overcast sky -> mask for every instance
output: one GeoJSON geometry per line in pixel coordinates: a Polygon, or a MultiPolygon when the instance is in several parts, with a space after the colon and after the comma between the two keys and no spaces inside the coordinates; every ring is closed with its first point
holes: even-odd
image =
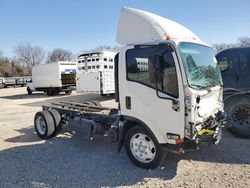
{"type": "Polygon", "coordinates": [[[75,53],[93,48],[100,45],[108,45],[113,46],[118,44],[115,41],[119,15],[121,8],[127,6],[140,9],[154,13],[173,20],[187,27],[199,36],[201,39],[210,44],[219,43],[235,43],[238,37],[250,37],[250,0],[159,0],[90,0],[28,0],[0,0],[0,50],[7,56],[11,57],[15,46],[21,43],[28,42],[32,45],[43,47],[47,51],[57,48],[62,48],[70,50],[75,53]]]}

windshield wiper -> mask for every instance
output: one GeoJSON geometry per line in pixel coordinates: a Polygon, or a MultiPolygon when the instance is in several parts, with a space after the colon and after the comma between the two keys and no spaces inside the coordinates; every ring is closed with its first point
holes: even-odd
{"type": "Polygon", "coordinates": [[[189,84],[192,86],[199,87],[197,88],[204,89],[208,89],[206,88],[208,87],[197,84],[189,84]]]}

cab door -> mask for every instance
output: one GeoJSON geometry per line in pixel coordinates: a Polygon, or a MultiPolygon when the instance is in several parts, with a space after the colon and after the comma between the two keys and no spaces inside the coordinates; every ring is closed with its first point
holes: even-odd
{"type": "Polygon", "coordinates": [[[240,90],[247,91],[250,89],[250,48],[244,48],[240,50],[239,51],[239,70],[238,75],[239,73],[238,80],[238,87],[240,90]]]}
{"type": "Polygon", "coordinates": [[[119,95],[122,115],[137,119],[145,124],[153,133],[159,143],[174,143],[174,141],[169,139],[167,135],[176,135],[180,138],[184,138],[184,96],[183,85],[179,66],[175,52],[168,45],[164,46],[155,45],[155,46],[138,46],[125,50],[123,54],[119,58],[124,62],[119,65],[121,70],[126,70],[124,71],[119,71],[120,75],[119,82],[119,95]]]}
{"type": "Polygon", "coordinates": [[[217,55],[216,56],[221,73],[223,81],[223,87],[226,88],[237,88],[238,86],[239,77],[238,68],[238,57],[237,52],[236,54],[234,50],[227,50],[222,52],[217,55]]]}

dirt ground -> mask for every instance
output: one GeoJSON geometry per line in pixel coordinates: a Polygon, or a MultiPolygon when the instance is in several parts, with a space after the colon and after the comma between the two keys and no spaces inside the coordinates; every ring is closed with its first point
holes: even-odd
{"type": "Polygon", "coordinates": [[[71,95],[66,95],[62,94],[57,96],[48,97],[42,93],[38,93],[30,96],[26,94],[25,88],[17,87],[19,88],[12,88],[0,89],[0,187],[107,187],[184,187],[250,187],[250,140],[239,139],[234,137],[225,131],[223,139],[217,146],[211,145],[202,148],[198,151],[187,153],[183,155],[168,154],[162,166],[155,170],[147,170],[141,169],[133,165],[127,157],[124,148],[121,153],[117,153],[117,145],[110,143],[107,138],[99,138],[93,141],[84,140],[82,137],[82,128],[78,126],[66,127],[66,131],[54,138],[45,141],[39,139],[35,133],[33,125],[33,119],[36,112],[41,110],[41,105],[60,100],[64,100],[80,102],[92,100],[99,100],[104,105],[115,107],[115,102],[109,97],[101,97],[98,95],[81,95],[74,93],[71,95]]]}

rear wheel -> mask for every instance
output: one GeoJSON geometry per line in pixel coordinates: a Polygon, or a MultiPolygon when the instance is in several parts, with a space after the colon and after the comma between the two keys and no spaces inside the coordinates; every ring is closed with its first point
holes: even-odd
{"type": "Polygon", "coordinates": [[[159,166],[165,157],[166,156],[166,152],[163,147],[159,144],[157,142],[153,136],[144,128],[143,127],[138,125],[130,129],[127,134],[125,140],[125,145],[127,153],[128,156],[133,163],[138,166],[142,168],[149,169],[153,169],[159,166]]]}
{"type": "Polygon", "coordinates": [[[32,95],[32,90],[28,87],[27,86],[27,91],[29,95],[32,95]]]}
{"type": "Polygon", "coordinates": [[[54,109],[50,109],[49,111],[53,119],[54,125],[54,131],[52,135],[52,136],[56,136],[62,129],[61,117],[60,113],[56,110],[54,109]]]}
{"type": "Polygon", "coordinates": [[[35,130],[36,130],[38,136],[42,139],[47,139],[51,137],[55,130],[54,126],[54,122],[51,114],[47,111],[40,111],[42,112],[37,112],[34,119],[35,130]]]}
{"type": "Polygon", "coordinates": [[[236,136],[242,138],[250,138],[250,97],[246,95],[239,95],[228,98],[225,102],[225,111],[227,112],[230,119],[229,122],[228,130],[236,136]]]}
{"type": "Polygon", "coordinates": [[[48,89],[47,91],[47,95],[50,96],[54,95],[54,93],[53,89],[48,89]]]}

